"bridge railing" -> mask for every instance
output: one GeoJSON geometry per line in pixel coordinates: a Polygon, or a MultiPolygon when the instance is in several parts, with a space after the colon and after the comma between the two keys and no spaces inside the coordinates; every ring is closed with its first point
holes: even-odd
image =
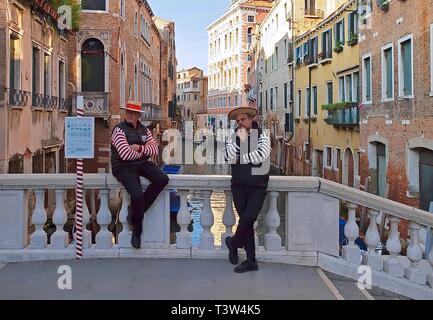
{"type": "MultiPolygon", "coordinates": [[[[268,190],[268,204],[262,226],[266,231],[264,237],[264,246],[258,249],[258,259],[264,261],[317,266],[321,254],[330,257],[342,265],[353,267],[367,265],[375,272],[428,289],[428,285],[433,286],[433,251],[424,253],[419,241],[420,229],[425,228],[429,233],[433,223],[433,214],[317,177],[271,177],[268,190]],[[366,207],[370,219],[365,239],[368,250],[363,252],[355,242],[360,235],[357,217],[361,207],[366,207]],[[388,215],[389,231],[384,250],[379,254],[376,249],[382,243],[375,219],[381,213],[388,215]],[[347,221],[343,229],[348,243],[340,248],[339,233],[339,219],[342,207],[348,208],[347,221]],[[399,225],[404,219],[409,226],[409,244],[404,253],[401,247],[399,225]],[[277,203],[279,197],[283,197],[283,213],[277,203]],[[281,220],[284,221],[284,238],[281,237],[281,220]]],[[[131,231],[126,219],[130,202],[129,196],[113,176],[105,174],[86,174],[84,178],[84,189],[97,191],[99,202],[96,218],[99,231],[86,230],[84,234],[84,257],[156,257],[227,258],[227,251],[223,239],[234,232],[236,217],[232,199],[229,176],[177,175],[171,176],[169,184],[146,214],[143,221],[142,250],[133,250],[130,243],[131,231]],[[199,191],[203,197],[203,206],[200,218],[202,229],[198,246],[193,246],[192,236],[188,228],[192,218],[188,205],[188,195],[199,191]],[[181,230],[175,234],[175,244],[170,242],[170,192],[174,188],[180,196],[180,208],[176,218],[181,230]],[[212,192],[223,192],[225,196],[225,207],[222,217],[223,228],[215,229],[215,216],[211,198],[212,192]],[[112,208],[113,196],[119,195],[121,201],[114,213],[112,208]],[[110,228],[114,216],[118,227],[114,233],[110,228]]],[[[64,230],[69,220],[64,204],[74,202],[75,174],[41,175],[0,175],[0,262],[74,258],[75,243],[64,230]],[[50,193],[54,200],[51,220],[57,229],[49,237],[45,229],[48,220],[46,194],[50,193]],[[29,194],[33,200],[29,206],[29,194]]],[[[88,224],[90,217],[87,203],[84,207],[84,225],[88,224]]],[[[143,178],[142,183],[145,188],[148,182],[143,178]]]]}

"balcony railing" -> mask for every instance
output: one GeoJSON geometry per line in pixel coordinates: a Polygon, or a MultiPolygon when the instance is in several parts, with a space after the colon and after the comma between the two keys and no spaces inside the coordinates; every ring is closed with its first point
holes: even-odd
{"type": "Polygon", "coordinates": [[[304,65],[309,66],[314,65],[318,63],[318,56],[316,55],[309,55],[304,58],[304,65]]]}
{"type": "Polygon", "coordinates": [[[87,116],[106,118],[109,116],[110,112],[109,108],[110,94],[109,92],[80,92],[74,94],[71,98],[72,107],[72,111],[75,115],[76,111],[76,106],[77,96],[83,96],[84,100],[84,115],[87,116]]]}
{"type": "Polygon", "coordinates": [[[68,107],[68,102],[66,98],[59,98],[59,111],[66,112],[67,112],[69,108],[68,107]]]}
{"type": "Polygon", "coordinates": [[[47,110],[51,111],[55,109],[58,105],[58,97],[50,96],[44,96],[44,100],[43,105],[45,110],[47,110]]]}
{"type": "Polygon", "coordinates": [[[30,95],[31,97],[31,93],[27,91],[16,89],[9,89],[9,106],[14,107],[23,107],[27,106],[29,101],[28,102],[30,95]]]}
{"type": "Polygon", "coordinates": [[[58,98],[53,96],[46,95],[39,93],[33,93],[32,96],[32,105],[33,109],[42,109],[50,111],[54,110],[58,104],[58,98]]]}
{"type": "Polygon", "coordinates": [[[191,86],[187,88],[184,88],[184,93],[200,93],[200,89],[197,85],[197,87],[191,86]]]}
{"type": "Polygon", "coordinates": [[[142,110],[144,111],[142,115],[142,119],[144,120],[151,121],[158,121],[162,120],[162,108],[159,106],[155,104],[149,103],[143,103],[142,106],[142,110]]]}
{"type": "Polygon", "coordinates": [[[306,17],[310,17],[323,19],[324,15],[324,11],[320,9],[316,9],[308,8],[304,10],[304,14],[306,17]]]}
{"type": "Polygon", "coordinates": [[[328,111],[327,123],[336,126],[349,126],[347,127],[359,126],[359,108],[356,103],[353,105],[345,109],[332,110],[328,111]]]}
{"type": "Polygon", "coordinates": [[[327,50],[329,51],[322,51],[322,52],[318,54],[318,59],[320,63],[321,61],[321,63],[328,60],[332,58],[332,50],[327,50]]]}
{"type": "MultiPolygon", "coordinates": [[[[433,228],[433,217],[430,213],[387,199],[317,177],[271,177],[268,189],[269,206],[264,210],[265,218],[257,222],[257,230],[263,230],[264,246],[257,247],[257,260],[262,261],[320,267],[325,270],[359,280],[359,266],[369,267],[375,286],[417,299],[433,299],[433,251],[427,252],[419,242],[420,235],[433,228]],[[410,239],[407,250],[403,250],[400,240],[399,223],[404,220],[408,222],[410,239]],[[377,227],[376,220],[380,212],[387,215],[389,230],[382,239],[377,227]],[[345,221],[344,234],[339,234],[339,220],[342,215],[341,207],[345,208],[345,221]],[[355,241],[364,235],[368,250],[362,252],[355,241]],[[277,204],[280,197],[284,199],[283,210],[277,204]],[[364,208],[369,220],[361,212],[360,208],[364,208]],[[386,250],[376,251],[383,244],[386,250]],[[339,236],[346,240],[341,244],[339,236]]],[[[181,257],[195,259],[227,259],[227,250],[223,240],[232,234],[236,221],[230,186],[230,176],[179,175],[171,176],[169,184],[146,214],[147,218],[143,220],[142,249],[136,250],[131,248],[131,231],[126,219],[131,198],[113,176],[105,174],[86,174],[84,178],[84,190],[98,192],[100,200],[99,209],[92,218],[92,222],[100,226],[92,231],[83,229],[83,258],[129,258],[133,257],[162,258],[181,257]],[[187,200],[191,193],[200,193],[204,200],[200,221],[202,229],[197,244],[193,245],[192,234],[187,230],[192,218],[187,200]],[[181,230],[174,235],[174,245],[170,238],[170,192],[173,188],[179,191],[180,205],[176,220],[181,230]],[[221,193],[225,199],[225,209],[221,211],[221,203],[211,203],[211,195],[215,192],[221,193]],[[121,189],[121,199],[115,200],[110,194],[115,194],[121,189]],[[222,216],[214,219],[218,209],[222,216]],[[113,230],[112,221],[118,221],[113,230]],[[222,225],[215,228],[216,222],[222,225]]],[[[0,195],[2,202],[0,209],[0,262],[13,262],[75,258],[75,240],[63,229],[74,217],[74,204],[69,206],[69,217],[64,204],[73,204],[75,197],[67,190],[75,190],[76,176],[68,174],[34,175],[4,175],[0,177],[0,195]],[[55,203],[45,203],[47,190],[55,194],[55,203]],[[52,234],[48,235],[45,227],[50,220],[55,228],[52,234]],[[29,190],[34,194],[35,205],[29,206],[29,190]],[[52,205],[54,210],[51,218],[45,209],[52,205]],[[34,226],[34,232],[28,235],[29,223],[34,226]]],[[[83,226],[88,225],[91,217],[85,200],[83,210],[83,226]]],[[[147,187],[147,180],[142,180],[143,188],[147,187]]]]}

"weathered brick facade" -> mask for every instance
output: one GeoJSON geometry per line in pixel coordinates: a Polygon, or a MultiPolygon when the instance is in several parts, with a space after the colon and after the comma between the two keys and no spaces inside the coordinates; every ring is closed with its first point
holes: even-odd
{"type": "Polygon", "coordinates": [[[67,72],[66,64],[68,60],[67,49],[67,42],[74,38],[70,33],[59,30],[55,18],[43,8],[42,3],[17,0],[13,1],[1,1],[0,6],[0,147],[0,173],[47,173],[64,172],[64,167],[60,161],[63,156],[64,119],[68,111],[59,107],[65,107],[64,100],[67,94],[66,81],[64,76],[67,72]]]}
{"type": "MultiPolygon", "coordinates": [[[[410,150],[428,149],[433,147],[433,98],[431,92],[431,76],[430,71],[431,57],[430,49],[432,45],[430,27],[433,23],[433,0],[417,0],[413,1],[393,1],[386,12],[373,3],[371,22],[372,29],[361,30],[360,54],[361,58],[367,54],[371,54],[372,96],[372,104],[364,103],[361,112],[361,144],[363,151],[361,158],[361,179],[363,184],[368,177],[370,182],[369,190],[373,193],[377,192],[377,169],[374,164],[375,154],[371,147],[376,143],[382,143],[386,148],[386,180],[389,185],[389,198],[412,206],[419,207],[420,203],[418,186],[410,181],[412,175],[418,175],[419,171],[411,170],[410,155],[410,150]],[[399,88],[402,84],[402,80],[399,76],[403,70],[399,61],[400,51],[399,40],[412,34],[413,55],[413,93],[412,97],[403,98],[399,88]],[[388,102],[383,102],[382,91],[382,47],[392,43],[393,51],[393,98],[388,102]]],[[[364,77],[366,72],[362,70],[364,77]]]]}
{"type": "MultiPolygon", "coordinates": [[[[70,82],[74,86],[70,89],[86,96],[93,93],[82,92],[82,82],[80,57],[83,45],[87,39],[95,39],[103,43],[105,54],[105,91],[109,98],[108,103],[108,113],[96,117],[95,160],[85,160],[85,172],[110,172],[109,138],[113,127],[123,120],[123,115],[120,107],[125,105],[128,99],[132,99],[154,106],[166,106],[163,114],[167,114],[167,104],[161,100],[161,86],[168,84],[161,80],[161,47],[162,37],[153,20],[154,15],[147,1],[125,1],[125,8],[120,8],[121,1],[109,0],[108,12],[93,12],[83,11],[81,15],[80,28],[75,41],[72,42],[69,48],[69,57],[78,57],[70,60],[70,82]]],[[[74,170],[73,164],[68,170],[74,170]]]]}
{"type": "Polygon", "coordinates": [[[177,63],[176,54],[175,31],[175,26],[174,22],[167,21],[155,16],[153,19],[162,36],[161,49],[161,96],[160,100],[163,111],[163,118],[161,124],[161,129],[163,130],[171,128],[173,118],[173,113],[170,118],[170,107],[172,114],[176,103],[176,77],[177,63]]]}

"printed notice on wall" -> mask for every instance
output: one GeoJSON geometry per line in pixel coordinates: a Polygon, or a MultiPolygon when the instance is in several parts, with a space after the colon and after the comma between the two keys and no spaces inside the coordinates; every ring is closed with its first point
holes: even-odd
{"type": "Polygon", "coordinates": [[[65,117],[65,158],[72,159],[90,159],[94,158],[94,133],[95,123],[93,117],[65,117]]]}

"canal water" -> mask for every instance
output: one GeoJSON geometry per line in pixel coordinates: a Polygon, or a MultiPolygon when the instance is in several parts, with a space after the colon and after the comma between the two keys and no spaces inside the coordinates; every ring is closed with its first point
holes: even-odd
{"type": "MultiPolygon", "coordinates": [[[[223,192],[213,192],[211,196],[211,205],[214,216],[214,224],[211,230],[214,236],[215,245],[221,245],[221,236],[225,231],[225,227],[222,220],[226,204],[225,193],[223,192]]],[[[192,242],[194,246],[199,246],[201,233],[203,229],[200,223],[200,217],[204,202],[204,198],[200,191],[194,191],[189,194],[188,201],[191,207],[191,213],[193,221],[192,242]]],[[[208,175],[230,175],[230,165],[225,164],[203,165],[194,164],[192,165],[184,165],[183,174],[208,175]]],[[[264,220],[269,206],[269,199],[267,197],[258,218],[258,225],[256,230],[259,241],[259,245],[264,245],[264,236],[268,231],[264,224],[264,220]]],[[[278,201],[278,209],[281,221],[280,227],[277,231],[282,239],[282,244],[285,244],[285,211],[283,194],[280,194],[278,201]]],[[[270,175],[280,175],[278,168],[271,168],[270,175]]],[[[233,204],[236,221],[238,221],[238,216],[235,208],[233,204]]]]}

